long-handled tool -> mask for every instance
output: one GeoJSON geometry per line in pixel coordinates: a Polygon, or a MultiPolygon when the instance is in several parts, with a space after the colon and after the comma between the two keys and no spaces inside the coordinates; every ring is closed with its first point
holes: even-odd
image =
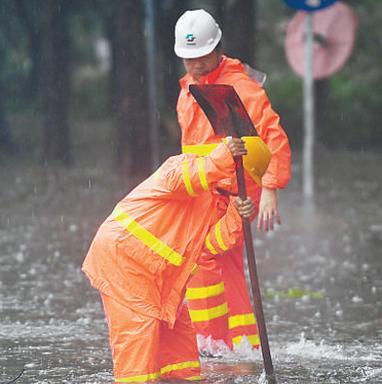
{"type": "MultiPolygon", "coordinates": [[[[242,102],[233,87],[228,85],[223,85],[215,84],[213,85],[190,85],[190,91],[206,115],[212,126],[216,134],[223,136],[230,136],[237,137],[257,135],[255,128],[242,102]]],[[[243,229],[251,283],[252,292],[254,301],[254,310],[257,321],[266,376],[266,378],[269,384],[276,384],[276,380],[271,357],[264,315],[257,271],[256,262],[250,223],[248,219],[243,218],[243,229]]],[[[237,180],[239,196],[244,201],[247,197],[242,156],[237,156],[235,160],[237,180]]]]}

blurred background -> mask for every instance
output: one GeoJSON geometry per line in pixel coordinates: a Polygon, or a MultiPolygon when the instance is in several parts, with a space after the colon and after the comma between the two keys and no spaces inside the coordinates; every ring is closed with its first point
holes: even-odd
{"type": "MultiPolygon", "coordinates": [[[[238,57],[268,76],[264,87],[289,137],[293,151],[292,180],[285,191],[279,191],[282,226],[268,235],[253,230],[266,319],[276,371],[282,384],[341,383],[382,383],[382,247],[382,128],[382,8],[379,0],[346,0],[359,18],[354,50],[343,68],[328,78],[315,81],[316,130],[314,178],[315,184],[315,212],[304,209],[302,192],[303,102],[302,80],[289,68],[284,49],[287,26],[296,12],[280,0],[228,0],[202,1],[180,0],[0,0],[0,382],[8,382],[25,369],[19,383],[112,383],[111,364],[106,325],[97,292],[91,288],[81,271],[81,264],[98,226],[111,211],[115,203],[151,171],[156,162],[180,151],[180,137],[175,110],[179,79],[184,73],[182,62],[173,52],[175,22],[185,10],[202,7],[212,13],[223,29],[223,48],[228,55],[238,57]],[[155,130],[159,131],[157,140],[152,140],[155,130]]],[[[210,383],[256,382],[262,371],[262,357],[244,349],[241,358],[250,362],[244,367],[232,356],[213,363],[203,362],[210,383]]]]}
{"type": "MultiPolygon", "coordinates": [[[[73,166],[84,157],[90,159],[92,151],[96,153],[97,161],[107,159],[112,170],[117,164],[124,175],[145,174],[151,169],[149,95],[151,70],[157,97],[156,123],[160,133],[158,146],[161,159],[179,150],[179,132],[175,111],[179,79],[184,73],[182,62],[173,53],[173,31],[176,20],[186,9],[202,7],[211,12],[222,26],[224,50],[227,54],[241,59],[267,75],[265,86],[274,108],[280,114],[294,150],[299,152],[302,141],[302,81],[292,71],[285,60],[284,45],[287,25],[295,12],[280,0],[161,1],[87,0],[1,0],[0,45],[0,165],[10,161],[55,162],[73,166]]],[[[380,126],[382,90],[381,57],[382,41],[381,8],[378,1],[370,0],[358,1],[345,1],[353,7],[359,19],[359,27],[354,51],[343,69],[328,79],[315,81],[318,152],[321,146],[332,149],[349,149],[357,151],[380,150],[382,145],[382,130],[380,126]]]]}

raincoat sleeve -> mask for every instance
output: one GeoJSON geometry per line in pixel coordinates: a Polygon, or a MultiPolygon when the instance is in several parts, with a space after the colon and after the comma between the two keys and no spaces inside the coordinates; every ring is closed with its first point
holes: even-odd
{"type": "Polygon", "coordinates": [[[234,161],[230,151],[226,145],[222,143],[218,146],[207,156],[199,157],[192,155],[183,155],[180,160],[167,175],[167,188],[171,191],[172,198],[191,198],[196,197],[201,194],[214,188],[214,186],[219,180],[231,177],[234,173],[235,169],[234,161]]]}
{"type": "Polygon", "coordinates": [[[215,224],[211,227],[205,239],[204,250],[214,255],[221,254],[235,246],[237,246],[238,242],[242,237],[242,219],[233,203],[233,199],[231,196],[225,215],[215,224]]]}
{"type": "Polygon", "coordinates": [[[280,123],[280,117],[272,108],[271,104],[264,90],[256,83],[252,81],[246,81],[242,80],[235,83],[235,88],[255,126],[257,132],[267,145],[271,152],[272,156],[270,163],[266,172],[262,178],[262,183],[264,187],[275,189],[284,188],[290,179],[291,174],[290,170],[291,154],[288,138],[280,123]]]}

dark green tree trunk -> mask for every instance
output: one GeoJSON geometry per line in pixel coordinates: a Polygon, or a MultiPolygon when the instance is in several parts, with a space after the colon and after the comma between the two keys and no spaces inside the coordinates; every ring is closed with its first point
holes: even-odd
{"type": "MultiPolygon", "coordinates": [[[[176,103],[179,92],[179,79],[184,72],[182,59],[176,57],[174,50],[174,29],[177,20],[187,7],[188,1],[175,1],[163,3],[158,10],[158,33],[159,47],[158,51],[160,58],[161,67],[158,73],[161,86],[161,93],[163,97],[160,98],[162,108],[166,121],[176,121],[176,103]]],[[[176,138],[179,140],[179,134],[176,138]]]]}
{"type": "Polygon", "coordinates": [[[43,116],[43,158],[44,162],[57,161],[65,164],[69,163],[71,158],[70,147],[70,136],[68,120],[68,106],[70,86],[69,65],[69,51],[68,16],[68,2],[64,0],[46,0],[41,3],[41,29],[42,47],[41,84],[43,116]]]}
{"type": "Polygon", "coordinates": [[[148,116],[147,108],[148,104],[147,99],[146,69],[144,31],[144,20],[143,3],[132,0],[114,0],[114,30],[112,34],[112,74],[114,94],[113,116],[115,128],[115,147],[117,163],[122,173],[130,176],[145,175],[151,171],[151,163],[148,116]]]}
{"type": "Polygon", "coordinates": [[[39,92],[38,88],[40,84],[39,84],[41,64],[41,37],[40,25],[36,19],[32,15],[32,7],[36,7],[37,2],[32,2],[29,0],[14,0],[15,9],[20,23],[24,28],[28,37],[28,51],[31,64],[31,69],[29,73],[29,77],[25,92],[27,99],[32,100],[37,96],[39,92]]]}
{"type": "Polygon", "coordinates": [[[223,12],[223,33],[224,51],[230,56],[235,57],[252,66],[255,61],[255,46],[256,30],[255,26],[256,22],[256,0],[222,0],[223,12]]]}
{"type": "Polygon", "coordinates": [[[5,101],[7,96],[5,90],[5,82],[3,78],[2,73],[4,69],[5,53],[4,41],[4,37],[0,31],[1,35],[0,36],[0,152],[4,150],[6,152],[10,154],[14,153],[16,149],[11,130],[10,129],[7,115],[4,101],[5,101]]]}

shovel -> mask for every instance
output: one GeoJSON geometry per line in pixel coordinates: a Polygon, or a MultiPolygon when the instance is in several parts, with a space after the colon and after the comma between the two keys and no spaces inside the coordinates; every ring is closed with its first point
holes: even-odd
{"type": "MultiPolygon", "coordinates": [[[[232,86],[216,84],[212,85],[198,85],[194,84],[189,86],[190,91],[204,112],[217,135],[237,137],[248,136],[257,136],[256,130],[241,100],[232,86]]],[[[272,362],[263,310],[255,257],[250,221],[246,218],[242,218],[245,244],[248,262],[251,285],[254,302],[254,310],[257,321],[263,359],[267,382],[270,384],[276,384],[276,380],[272,362]]],[[[244,175],[243,161],[242,156],[236,156],[235,161],[238,189],[239,197],[243,200],[247,199],[246,185],[244,175]]]]}

